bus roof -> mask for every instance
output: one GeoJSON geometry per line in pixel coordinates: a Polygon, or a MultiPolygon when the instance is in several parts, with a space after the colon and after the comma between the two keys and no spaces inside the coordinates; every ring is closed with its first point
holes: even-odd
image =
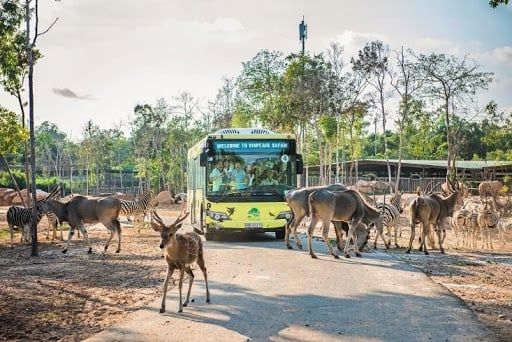
{"type": "Polygon", "coordinates": [[[189,158],[199,155],[201,153],[207,139],[220,140],[236,140],[240,139],[253,140],[290,139],[295,140],[295,134],[281,133],[275,133],[267,129],[261,128],[227,128],[225,129],[221,129],[213,133],[209,134],[199,141],[199,142],[189,149],[188,154],[189,158]]]}

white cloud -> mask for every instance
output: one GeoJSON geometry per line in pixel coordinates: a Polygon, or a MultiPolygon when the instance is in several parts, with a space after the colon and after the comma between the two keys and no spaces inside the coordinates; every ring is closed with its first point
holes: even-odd
{"type": "Polygon", "coordinates": [[[235,19],[228,17],[218,17],[211,23],[205,23],[208,31],[213,32],[219,32],[223,33],[238,32],[244,31],[245,29],[242,23],[235,19]]]}
{"type": "Polygon", "coordinates": [[[502,46],[504,47],[499,47],[494,49],[491,53],[491,57],[496,59],[497,62],[509,65],[512,65],[512,46],[502,46]]]}

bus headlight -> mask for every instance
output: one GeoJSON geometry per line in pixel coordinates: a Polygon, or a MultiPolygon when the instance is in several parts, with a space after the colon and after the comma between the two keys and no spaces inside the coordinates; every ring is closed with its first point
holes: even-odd
{"type": "Polygon", "coordinates": [[[221,212],[216,212],[208,210],[207,209],[206,213],[209,217],[217,221],[230,220],[231,220],[229,216],[225,213],[221,212]]]}
{"type": "Polygon", "coordinates": [[[283,211],[279,213],[276,217],[276,219],[284,219],[288,220],[291,219],[292,215],[291,211],[283,211]]]}

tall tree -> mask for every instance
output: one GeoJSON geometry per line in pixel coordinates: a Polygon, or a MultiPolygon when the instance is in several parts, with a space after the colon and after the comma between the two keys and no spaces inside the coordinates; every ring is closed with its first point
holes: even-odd
{"type": "Polygon", "coordinates": [[[399,161],[396,173],[395,194],[399,189],[404,140],[404,130],[407,123],[410,119],[409,115],[412,101],[414,96],[421,90],[423,83],[422,73],[418,72],[418,65],[414,61],[411,51],[404,52],[403,46],[400,51],[395,51],[395,65],[396,69],[389,68],[390,78],[390,83],[400,97],[400,103],[397,120],[399,135],[398,157],[399,161]]]}
{"type": "Polygon", "coordinates": [[[420,67],[424,72],[426,92],[431,98],[442,102],[446,128],[447,152],[447,178],[450,179],[456,177],[455,161],[456,161],[455,148],[456,141],[454,140],[453,131],[451,120],[456,113],[452,110],[457,102],[462,103],[474,95],[480,90],[486,89],[492,80],[492,73],[480,71],[480,66],[473,60],[467,57],[459,58],[450,55],[433,53],[429,55],[419,54],[418,60],[420,67]]]}
{"type": "Polygon", "coordinates": [[[391,182],[391,177],[392,177],[387,145],[386,132],[387,122],[386,101],[389,96],[387,89],[387,78],[389,77],[388,72],[389,47],[380,41],[373,41],[366,44],[364,48],[358,52],[358,59],[351,58],[353,70],[362,72],[365,76],[369,85],[376,91],[377,97],[377,103],[380,114],[382,124],[382,128],[384,136],[384,152],[387,165],[389,182],[391,182]]]}

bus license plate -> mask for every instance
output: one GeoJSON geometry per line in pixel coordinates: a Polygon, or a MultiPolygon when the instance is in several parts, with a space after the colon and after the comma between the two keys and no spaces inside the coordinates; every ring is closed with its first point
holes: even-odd
{"type": "Polygon", "coordinates": [[[245,228],[261,228],[263,227],[262,223],[254,222],[252,223],[245,223],[245,228]]]}

